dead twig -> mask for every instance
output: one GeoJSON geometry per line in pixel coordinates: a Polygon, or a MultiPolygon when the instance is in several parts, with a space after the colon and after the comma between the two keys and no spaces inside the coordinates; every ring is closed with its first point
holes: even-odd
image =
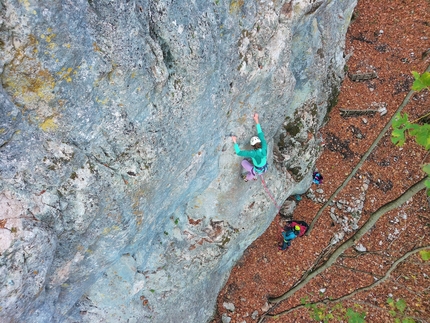
{"type": "Polygon", "coordinates": [[[363,81],[373,79],[378,77],[377,73],[374,71],[367,73],[348,73],[348,75],[352,82],[353,81],[363,81]]]}
{"type": "Polygon", "coordinates": [[[354,268],[339,264],[335,264],[335,266],[339,267],[352,271],[356,273],[361,273],[376,277],[379,279],[381,278],[381,276],[374,273],[368,272],[354,268]]]}
{"type": "Polygon", "coordinates": [[[345,109],[339,109],[340,113],[341,116],[343,117],[368,115],[372,116],[379,112],[378,110],[374,109],[361,110],[345,109]]]}
{"type": "Polygon", "coordinates": [[[355,258],[353,259],[360,257],[365,256],[369,254],[371,254],[381,256],[386,256],[379,251],[366,251],[357,253],[354,255],[340,255],[341,258],[355,258]]]}
{"type": "MultiPolygon", "coordinates": [[[[361,292],[367,291],[377,286],[389,278],[392,272],[396,269],[398,265],[412,255],[422,250],[430,248],[428,245],[411,250],[395,261],[387,271],[384,276],[380,279],[371,284],[364,287],[359,288],[350,293],[335,299],[331,299],[327,298],[323,300],[317,302],[311,303],[306,305],[315,305],[331,303],[337,303],[348,299],[352,297],[361,292]]],[[[292,312],[298,309],[305,307],[305,304],[301,304],[296,306],[282,312],[275,314],[268,314],[264,316],[271,317],[278,317],[292,312]]]]}

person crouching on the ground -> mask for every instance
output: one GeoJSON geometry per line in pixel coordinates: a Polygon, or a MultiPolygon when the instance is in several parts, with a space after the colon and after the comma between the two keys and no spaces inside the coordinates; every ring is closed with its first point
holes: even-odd
{"type": "Polygon", "coordinates": [[[252,159],[252,165],[248,160],[244,159],[241,163],[242,167],[245,169],[246,173],[243,177],[244,181],[246,182],[252,179],[255,180],[257,179],[256,175],[260,175],[266,172],[268,168],[267,161],[267,144],[259,122],[258,115],[256,112],[253,117],[254,121],[256,122],[257,136],[251,137],[250,142],[251,146],[253,146],[254,150],[240,150],[240,149],[236,141],[237,140],[236,136],[232,136],[232,140],[234,143],[234,148],[237,155],[244,157],[248,157],[252,159]]]}
{"type": "Polygon", "coordinates": [[[282,232],[282,236],[283,240],[278,246],[278,249],[281,250],[286,250],[291,245],[291,241],[297,237],[300,233],[300,226],[296,225],[293,227],[286,226],[282,232]]]}

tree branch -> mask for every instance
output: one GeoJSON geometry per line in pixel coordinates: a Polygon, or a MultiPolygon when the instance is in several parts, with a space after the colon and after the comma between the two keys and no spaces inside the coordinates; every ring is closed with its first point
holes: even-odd
{"type": "Polygon", "coordinates": [[[409,292],[412,294],[413,294],[418,297],[422,297],[422,293],[416,292],[407,287],[403,284],[400,283],[396,281],[393,281],[393,285],[394,284],[400,287],[400,288],[404,288],[409,292]]]}
{"type": "MultiPolygon", "coordinates": [[[[306,235],[309,235],[313,228],[315,224],[321,215],[324,210],[334,198],[347,184],[356,173],[358,169],[362,166],[373,150],[385,134],[387,130],[391,127],[392,122],[396,116],[406,105],[409,101],[412,96],[415,92],[414,90],[410,90],[410,91],[406,96],[401,104],[393,115],[379,134],[378,136],[363,156],[355,167],[344,181],[336,190],[319,210],[310,225],[308,231],[307,229],[306,235]]],[[[430,65],[426,68],[426,72],[430,72],[430,65]]]]}
{"type": "Polygon", "coordinates": [[[369,275],[380,278],[381,276],[374,273],[369,272],[357,269],[350,267],[348,267],[344,265],[338,264],[336,264],[334,265],[357,273],[361,273],[369,275]]]}
{"type": "Polygon", "coordinates": [[[352,255],[340,255],[341,258],[355,258],[353,259],[360,257],[367,256],[365,255],[371,254],[379,256],[388,256],[381,253],[383,252],[379,251],[365,251],[363,252],[356,252],[356,254],[352,255]]]}
{"type": "Polygon", "coordinates": [[[425,187],[425,182],[428,177],[425,177],[406,191],[400,196],[394,200],[384,205],[371,215],[365,224],[352,236],[337,248],[324,264],[311,271],[307,277],[288,291],[279,297],[269,298],[269,303],[277,303],[290,297],[297,291],[303,287],[311,280],[333,264],[342,253],[357,242],[377,221],[381,216],[401,205],[412,197],[425,187]]]}
{"type": "MultiPolygon", "coordinates": [[[[369,290],[377,286],[389,278],[392,272],[396,269],[398,265],[410,256],[422,250],[430,248],[430,245],[426,245],[428,246],[419,247],[408,252],[394,262],[382,278],[371,284],[367,286],[359,288],[350,293],[335,299],[329,299],[327,298],[323,300],[316,302],[308,304],[310,305],[317,305],[331,303],[337,303],[348,299],[352,297],[358,293],[369,290]]],[[[301,304],[282,312],[275,314],[270,314],[264,315],[268,317],[272,317],[284,315],[289,313],[295,310],[306,307],[302,304],[301,304]]],[[[258,322],[263,322],[262,320],[258,322]]]]}

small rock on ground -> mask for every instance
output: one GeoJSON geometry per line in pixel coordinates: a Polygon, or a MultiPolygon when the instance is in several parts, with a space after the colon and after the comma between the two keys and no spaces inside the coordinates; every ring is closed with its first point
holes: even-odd
{"type": "Polygon", "coordinates": [[[222,323],[229,323],[231,322],[231,318],[227,316],[228,315],[224,313],[222,316],[222,323]]]}
{"type": "Polygon", "coordinates": [[[365,252],[367,250],[366,247],[365,247],[361,244],[359,244],[355,246],[355,249],[360,252],[365,252]]]}
{"type": "Polygon", "coordinates": [[[234,312],[235,311],[235,307],[233,303],[230,303],[224,302],[223,305],[224,308],[231,312],[234,312]]]}

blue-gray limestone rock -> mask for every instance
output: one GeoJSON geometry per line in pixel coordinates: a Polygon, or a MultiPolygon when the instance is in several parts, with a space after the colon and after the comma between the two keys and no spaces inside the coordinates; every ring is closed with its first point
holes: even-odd
{"type": "Polygon", "coordinates": [[[345,35],[356,0],[229,1],[113,0],[64,1],[4,0],[0,5],[0,109],[0,322],[207,322],[214,313],[216,298],[232,267],[251,243],[264,232],[287,197],[305,192],[310,185],[312,169],[320,151],[318,132],[330,106],[334,104],[343,75],[345,35]],[[252,116],[256,110],[260,115],[260,121],[269,144],[269,171],[264,175],[268,194],[260,181],[245,183],[240,178],[240,158],[235,154],[229,134],[236,134],[241,147],[248,148],[247,141],[256,132],[252,116]]]}

